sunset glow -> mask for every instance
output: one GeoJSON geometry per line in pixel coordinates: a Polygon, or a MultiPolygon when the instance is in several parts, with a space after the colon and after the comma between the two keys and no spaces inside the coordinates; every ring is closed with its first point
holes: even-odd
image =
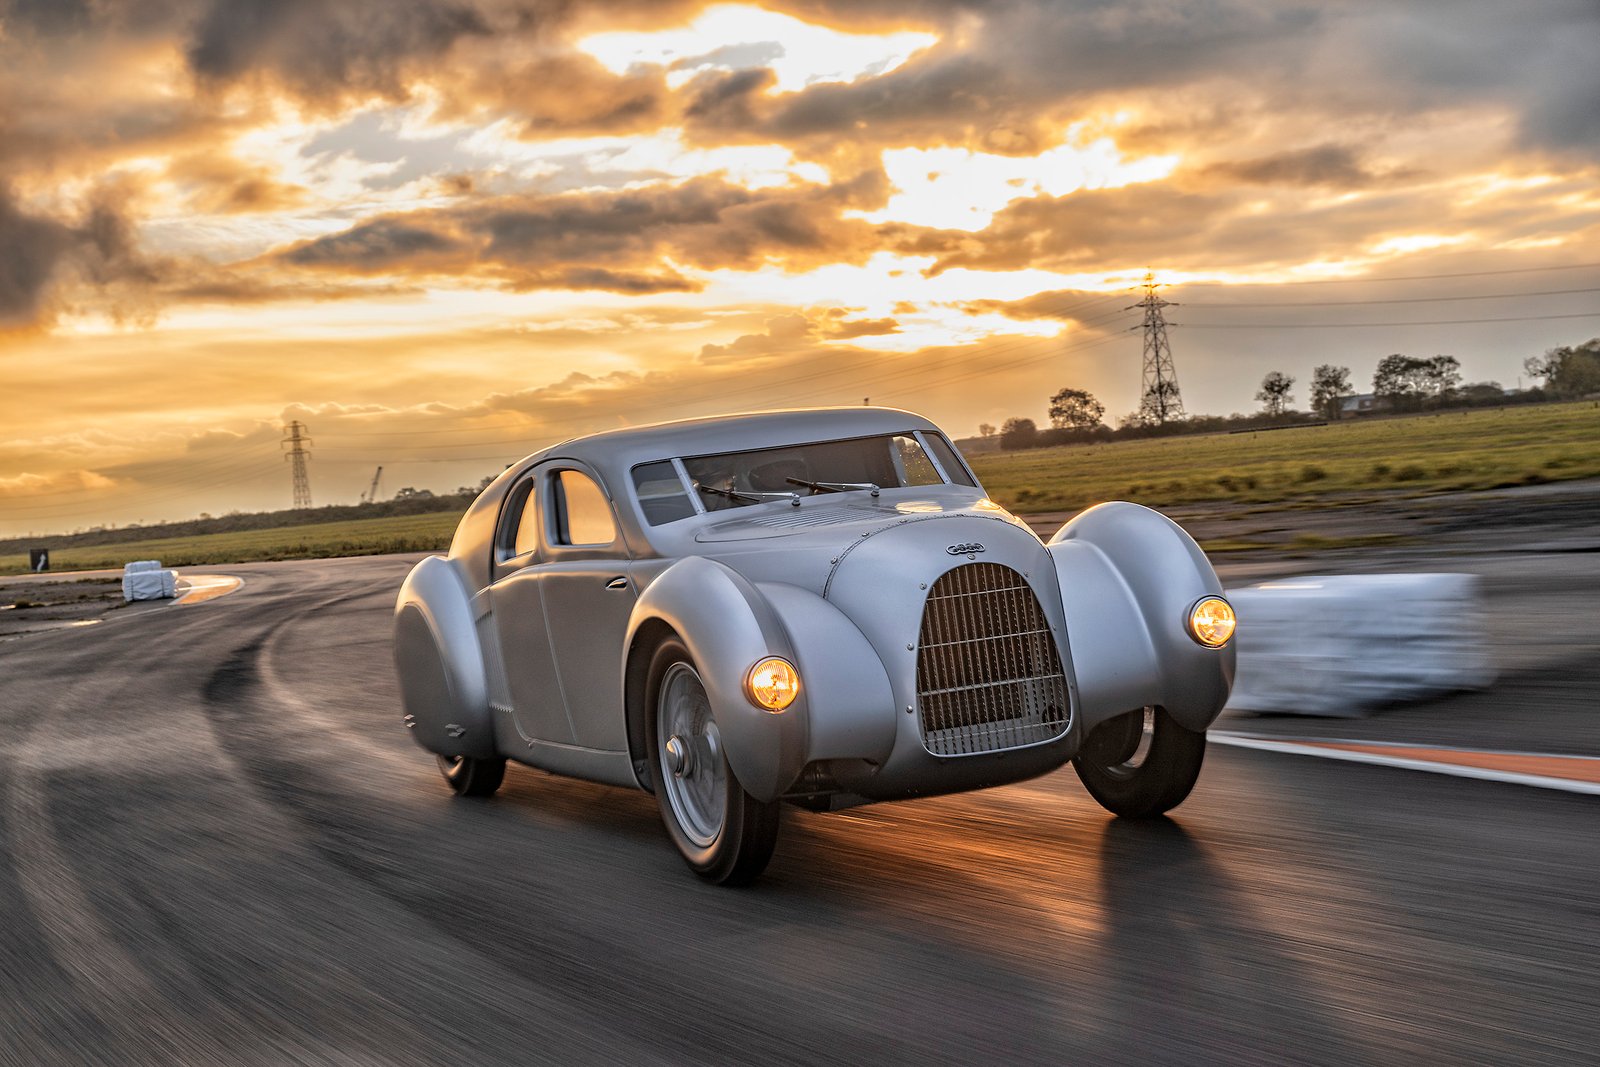
{"type": "Polygon", "coordinates": [[[1416,4],[1315,4],[1291,14],[1247,0],[1205,6],[1020,3],[979,8],[828,3],[525,6],[492,0],[266,5],[250,20],[221,0],[176,0],[140,12],[95,4],[68,18],[50,5],[0,6],[0,462],[0,535],[287,506],[288,482],[276,441],[290,418],[312,426],[316,502],[352,502],[381,462],[387,485],[454,490],[553,440],[599,427],[759,407],[878,403],[919,409],[962,435],[1018,415],[1044,422],[1047,397],[1066,385],[1093,391],[1113,420],[1138,406],[1140,348],[1134,288],[1153,270],[1178,304],[1172,347],[1189,411],[1243,411],[1266,370],[1306,379],[1315,363],[1349,365],[1359,386],[1386,353],[1455,354],[1466,379],[1514,385],[1525,357],[1599,333],[1599,140],[1588,68],[1538,59],[1600,29],[1600,14],[1558,2],[1462,5],[1460,40],[1439,45],[1431,9],[1416,4]]]}
{"type": "Polygon", "coordinates": [[[709,7],[685,27],[649,32],[617,32],[596,34],[578,41],[577,47],[598,59],[615,74],[625,74],[639,65],[667,67],[667,84],[676,90],[702,73],[763,68],[772,72],[774,92],[797,92],[813,85],[886,75],[900,66],[914,53],[937,42],[936,35],[914,32],[879,34],[846,33],[753,6],[732,4],[709,7]]]}

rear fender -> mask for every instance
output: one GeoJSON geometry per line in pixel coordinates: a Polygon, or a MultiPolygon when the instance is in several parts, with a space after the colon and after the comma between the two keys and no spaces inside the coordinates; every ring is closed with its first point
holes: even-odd
{"type": "Polygon", "coordinates": [[[1188,634],[1186,618],[1191,608],[1202,596],[1222,594],[1221,584],[1203,552],[1182,528],[1158,512],[1125,501],[1096,505],[1073,518],[1049,542],[1065,609],[1069,644],[1078,685],[1085,731],[1120,713],[1146,706],[1160,706],[1189,730],[1203,731],[1213,722],[1227,700],[1234,678],[1236,654],[1233,642],[1219,650],[1203,647],[1188,634]]]}
{"type": "Polygon", "coordinates": [[[445,557],[429,556],[415,566],[402,585],[396,604],[394,649],[405,719],[418,745],[439,755],[489,758],[497,754],[487,694],[487,683],[472,598],[457,569],[445,557]]]}

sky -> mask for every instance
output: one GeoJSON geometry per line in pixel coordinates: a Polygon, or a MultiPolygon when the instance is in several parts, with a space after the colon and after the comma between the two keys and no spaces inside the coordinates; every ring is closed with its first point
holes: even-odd
{"type": "Polygon", "coordinates": [[[1348,366],[1361,387],[1384,354],[1456,355],[1466,380],[1517,385],[1524,357],[1600,335],[1600,5],[1591,0],[1330,0],[1302,3],[1255,0],[776,0],[758,5],[649,0],[0,0],[0,536],[289,507],[292,486],[280,439],[291,420],[309,426],[313,501],[353,504],[383,464],[382,489],[454,490],[554,441],[599,429],[745,410],[871,402],[921,411],[959,437],[1019,415],[1045,423],[1049,395],[1066,386],[1093,391],[1113,422],[1139,406],[1139,284],[1148,271],[1162,283],[1182,398],[1191,414],[1248,411],[1265,372],[1291,374],[1302,407],[1317,363],[1348,366]]]}

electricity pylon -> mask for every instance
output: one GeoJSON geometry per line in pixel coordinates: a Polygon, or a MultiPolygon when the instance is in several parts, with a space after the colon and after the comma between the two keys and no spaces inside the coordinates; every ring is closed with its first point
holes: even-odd
{"type": "Polygon", "coordinates": [[[297,509],[313,507],[306,462],[310,455],[309,446],[313,441],[308,435],[308,427],[298,421],[294,421],[284,429],[284,437],[279,446],[289,446],[284,458],[291,463],[293,488],[293,507],[297,509]]]}
{"type": "Polygon", "coordinates": [[[1167,335],[1167,325],[1161,309],[1176,305],[1158,296],[1156,291],[1159,286],[1153,273],[1147,273],[1143,286],[1145,293],[1143,300],[1129,308],[1143,308],[1144,316],[1141,326],[1144,332],[1142,385],[1139,413],[1142,422],[1161,424],[1171,420],[1183,419],[1185,415],[1167,335]]]}

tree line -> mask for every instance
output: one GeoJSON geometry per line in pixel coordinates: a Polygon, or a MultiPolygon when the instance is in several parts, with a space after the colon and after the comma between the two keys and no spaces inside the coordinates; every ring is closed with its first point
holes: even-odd
{"type": "MultiPolygon", "coordinates": [[[[1072,443],[1288,425],[1344,418],[1348,403],[1357,397],[1349,367],[1322,363],[1312,373],[1308,412],[1294,410],[1296,378],[1276,370],[1265,375],[1254,399],[1261,405],[1258,413],[1194,417],[1163,422],[1153,421],[1136,412],[1123,417],[1114,430],[1104,422],[1105,405],[1086,390],[1065,387],[1049,398],[1050,427],[1041,429],[1031,418],[1008,418],[998,431],[990,424],[979,425],[980,435],[988,439],[998,434],[1001,449],[1012,450],[1072,443]]],[[[1600,337],[1579,345],[1557,347],[1524,361],[1525,372],[1542,384],[1509,395],[1497,381],[1461,383],[1460,362],[1450,354],[1423,358],[1394,353],[1381,359],[1374,370],[1370,404],[1356,412],[1415,412],[1432,409],[1525,403],[1576,398],[1600,391],[1600,337]]]]}
{"type": "Polygon", "coordinates": [[[351,505],[337,505],[263,512],[235,512],[219,516],[203,513],[196,519],[164,523],[98,527],[63,535],[37,535],[0,539],[0,553],[14,553],[44,543],[54,548],[90,546],[134,541],[262,529],[274,529],[285,526],[446,512],[463,512],[495,476],[485,476],[476,487],[463,486],[450,493],[435,493],[426,489],[402,488],[389,500],[351,505]]]}

